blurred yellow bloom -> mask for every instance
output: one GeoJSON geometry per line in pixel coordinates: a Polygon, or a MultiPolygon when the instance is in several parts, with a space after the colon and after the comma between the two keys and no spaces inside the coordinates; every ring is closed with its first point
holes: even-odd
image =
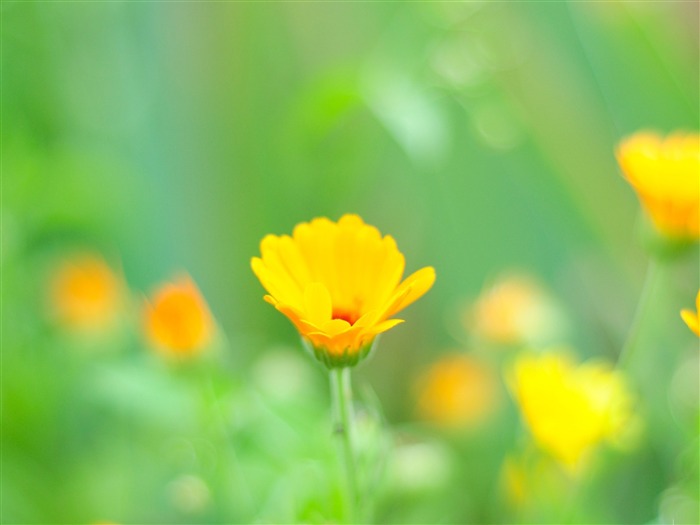
{"type": "Polygon", "coordinates": [[[509,385],[523,417],[536,442],[570,470],[575,470],[583,458],[602,442],[617,440],[631,421],[631,398],[624,378],[608,365],[600,362],[591,362],[576,366],[563,352],[539,355],[523,354],[517,359],[509,377],[509,385]]]}
{"type": "Polygon", "coordinates": [[[58,321],[69,329],[79,331],[98,331],[106,328],[116,320],[123,302],[125,293],[123,282],[99,255],[84,253],[65,260],[53,273],[49,289],[50,307],[58,321]]]}
{"type": "Polygon", "coordinates": [[[196,286],[189,277],[185,276],[173,282],[162,285],[155,293],[150,302],[146,302],[145,309],[145,327],[147,335],[152,344],[166,353],[175,356],[187,356],[195,354],[202,350],[212,339],[214,328],[214,323],[208,307],[196,286]]]}
{"type": "Polygon", "coordinates": [[[665,138],[649,132],[640,132],[621,142],[617,149],[617,159],[626,178],[636,191],[641,202],[658,230],[670,237],[697,239],[700,235],[699,203],[700,199],[700,135],[675,133],[665,138]]]}
{"type": "Polygon", "coordinates": [[[571,471],[563,470],[549,458],[538,454],[533,454],[532,448],[528,447],[516,454],[512,453],[506,456],[501,466],[499,481],[503,492],[508,502],[516,511],[520,518],[519,522],[541,522],[534,516],[542,516],[542,509],[546,508],[566,500],[570,496],[572,487],[571,471]]]}
{"type": "Polygon", "coordinates": [[[500,479],[506,494],[511,503],[515,506],[522,506],[528,498],[528,480],[527,471],[522,460],[513,456],[507,456],[501,467],[500,479]]]}
{"type": "Polygon", "coordinates": [[[418,382],[419,389],[418,410],[424,418],[449,427],[459,427],[478,424],[495,409],[498,399],[498,387],[495,375],[489,366],[465,355],[451,355],[443,358],[434,364],[418,382]]]}
{"type": "Polygon", "coordinates": [[[694,333],[700,337],[700,321],[698,315],[700,311],[700,291],[697,292],[696,299],[696,311],[694,312],[688,309],[683,309],[681,312],[681,316],[684,321],[687,325],[694,333]]]}
{"type": "Polygon", "coordinates": [[[531,277],[511,273],[501,278],[481,294],[464,319],[466,327],[482,339],[499,344],[516,344],[545,342],[555,338],[562,330],[565,323],[554,302],[539,283],[531,277]]]}
{"type": "Polygon", "coordinates": [[[311,346],[317,358],[329,367],[352,366],[368,353],[376,336],[403,321],[390,317],[415,301],[430,289],[435,279],[433,267],[424,267],[401,282],[405,261],[392,236],[382,236],[376,227],[365,224],[358,215],[346,214],[336,223],[326,218],[317,218],[308,223],[297,224],[291,236],[268,235],[260,242],[261,258],[253,257],[251,263],[253,271],[269,294],[264,298],[291,320],[299,331],[304,341],[311,346]]]}

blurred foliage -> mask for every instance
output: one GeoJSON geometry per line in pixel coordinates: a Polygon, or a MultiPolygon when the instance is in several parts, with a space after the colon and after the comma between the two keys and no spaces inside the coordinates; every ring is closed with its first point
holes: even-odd
{"type": "Polygon", "coordinates": [[[354,374],[364,452],[378,470],[365,481],[375,497],[374,520],[384,523],[576,522],[581,523],[689,523],[698,521],[698,341],[679,318],[679,309],[691,306],[699,286],[697,243],[662,263],[629,373],[645,428],[634,450],[602,450],[583,477],[570,480],[530,442],[513,402],[493,403],[493,413],[474,426],[449,429],[425,418],[417,407],[420,378],[444,354],[462,353],[499,373],[498,396],[508,399],[500,372],[519,347],[484,341],[466,320],[498,276],[513,269],[539,282],[558,309],[554,332],[586,358],[617,358],[632,320],[648,257],[641,239],[648,228],[633,193],[618,172],[612,151],[621,138],[640,129],[697,129],[700,110],[697,2],[230,2],[2,2],[2,19],[2,472],[0,521],[18,523],[171,522],[175,523],[332,522],[339,520],[340,496],[330,426],[327,378],[303,352],[292,327],[266,303],[248,264],[265,233],[288,233],[297,222],[354,211],[396,238],[411,270],[434,264],[439,278],[432,292],[408,310],[405,324],[383,337],[377,354],[354,374]],[[141,332],[143,296],[182,271],[192,275],[218,324],[218,337],[207,353],[192,361],[170,362],[151,350],[141,332]],[[130,289],[114,325],[100,334],[75,334],[53,317],[46,303],[51,280],[60,262],[83,250],[99,252],[130,289]]]}

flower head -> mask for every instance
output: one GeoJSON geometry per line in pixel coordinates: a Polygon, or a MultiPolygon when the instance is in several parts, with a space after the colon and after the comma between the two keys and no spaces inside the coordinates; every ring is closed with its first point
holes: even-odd
{"type": "Polygon", "coordinates": [[[517,359],[509,380],[509,385],[523,417],[537,443],[569,469],[574,470],[583,458],[603,441],[617,441],[631,419],[631,398],[623,377],[610,367],[600,362],[593,362],[577,365],[564,353],[537,355],[524,354],[517,359]]]}
{"type": "Polygon", "coordinates": [[[353,365],[368,353],[376,336],[403,321],[389,318],[415,301],[430,289],[435,279],[433,267],[424,267],[401,282],[405,261],[392,236],[382,236],[376,227],[365,224],[358,215],[346,214],[337,223],[325,218],[317,218],[308,223],[297,224],[291,236],[267,235],[261,242],[261,257],[251,258],[252,269],[268,293],[264,298],[290,319],[319,360],[331,368],[353,365]]]}
{"type": "Polygon", "coordinates": [[[207,344],[211,341],[214,329],[214,323],[207,305],[193,281],[189,277],[185,276],[173,282],[162,285],[154,294],[151,300],[146,303],[144,315],[146,333],[152,344],[166,353],[175,356],[189,356],[197,353],[205,348],[207,344]]]}
{"type": "Polygon", "coordinates": [[[58,321],[69,329],[81,332],[102,330],[115,321],[125,294],[124,290],[125,286],[120,278],[98,254],[84,253],[65,260],[53,273],[49,289],[49,300],[51,309],[58,321]]]}
{"type": "Polygon", "coordinates": [[[635,190],[641,202],[657,229],[668,237],[677,238],[696,239],[700,237],[700,218],[699,214],[700,188],[700,135],[696,133],[692,134],[673,134],[664,138],[649,132],[640,132],[621,142],[617,149],[617,158],[625,177],[635,190]]]}
{"type": "Polygon", "coordinates": [[[683,320],[687,325],[694,333],[700,337],[700,322],[699,318],[700,308],[700,291],[697,292],[695,303],[696,301],[696,311],[694,312],[688,309],[683,309],[681,312],[681,316],[683,320]]]}
{"type": "Polygon", "coordinates": [[[418,407],[422,417],[447,427],[463,427],[480,423],[492,412],[498,401],[498,388],[495,374],[488,365],[465,355],[452,355],[443,358],[434,364],[419,381],[419,392],[418,407]]]}
{"type": "Polygon", "coordinates": [[[483,340],[499,344],[513,345],[518,344],[547,342],[557,337],[563,329],[565,321],[555,302],[538,282],[532,277],[515,273],[504,275],[483,292],[464,317],[464,326],[483,340]]]}

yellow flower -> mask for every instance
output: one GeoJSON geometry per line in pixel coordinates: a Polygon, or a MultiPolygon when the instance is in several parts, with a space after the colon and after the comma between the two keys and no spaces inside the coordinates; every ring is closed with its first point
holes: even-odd
{"type": "Polygon", "coordinates": [[[465,327],[484,340],[500,344],[519,344],[552,341],[562,330],[565,323],[555,303],[536,280],[524,275],[510,274],[502,277],[482,293],[473,306],[464,317],[465,327]]]}
{"type": "Polygon", "coordinates": [[[346,214],[336,223],[326,218],[317,218],[308,223],[297,224],[291,236],[267,235],[260,244],[261,258],[253,257],[251,263],[253,271],[269,294],[264,298],[290,319],[319,360],[331,368],[353,365],[368,353],[376,336],[403,321],[389,318],[415,301],[430,289],[435,279],[433,267],[424,267],[401,282],[405,261],[392,236],[382,236],[375,227],[365,224],[358,215],[346,214]]]}
{"type": "Polygon", "coordinates": [[[539,355],[524,354],[517,359],[509,379],[509,386],[520,409],[523,418],[536,442],[570,470],[576,470],[582,459],[604,441],[616,442],[631,420],[630,404],[631,400],[624,378],[609,366],[599,361],[576,365],[564,352],[539,355]]]}
{"type": "Polygon", "coordinates": [[[518,507],[522,506],[528,500],[529,488],[527,472],[523,460],[510,455],[505,459],[501,467],[500,477],[503,488],[511,504],[518,507]]]}
{"type": "Polygon", "coordinates": [[[150,302],[146,302],[144,316],[146,333],[151,343],[165,353],[172,356],[189,356],[201,352],[211,340],[214,329],[214,323],[208,308],[197,287],[189,277],[185,276],[173,282],[162,285],[154,294],[150,302]]]}
{"type": "Polygon", "coordinates": [[[465,355],[452,355],[443,358],[433,365],[419,381],[419,391],[418,408],[421,415],[425,418],[447,427],[462,427],[480,423],[493,411],[498,401],[498,389],[495,374],[487,365],[465,355]]]}
{"type": "Polygon", "coordinates": [[[621,142],[617,149],[617,159],[626,178],[636,191],[641,202],[658,230],[669,237],[695,239],[700,237],[699,203],[700,199],[700,135],[676,133],[664,138],[649,132],[640,132],[621,142]]]}
{"type": "Polygon", "coordinates": [[[681,312],[681,316],[684,321],[687,325],[694,333],[700,337],[700,321],[698,316],[698,312],[700,312],[700,291],[697,292],[696,299],[696,311],[694,312],[688,309],[683,309],[681,312]]]}
{"type": "Polygon", "coordinates": [[[82,253],[65,260],[53,273],[49,289],[49,297],[50,307],[58,321],[69,329],[82,332],[91,331],[98,331],[106,328],[116,320],[125,294],[125,287],[121,279],[98,254],[82,253]]]}

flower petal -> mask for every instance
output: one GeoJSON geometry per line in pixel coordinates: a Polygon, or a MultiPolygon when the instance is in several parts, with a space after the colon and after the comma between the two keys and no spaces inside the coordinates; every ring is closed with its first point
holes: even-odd
{"type": "Polygon", "coordinates": [[[381,242],[381,253],[379,262],[374,270],[373,280],[371,292],[367,298],[365,308],[369,310],[381,307],[392,296],[400,282],[405,268],[405,259],[402,253],[399,252],[395,241],[392,236],[386,235],[381,242]]]}
{"type": "Polygon", "coordinates": [[[326,322],[331,320],[332,314],[332,304],[330,295],[326,287],[321,282],[315,282],[306,286],[304,293],[304,307],[306,319],[317,326],[323,326],[326,322]]]}
{"type": "Polygon", "coordinates": [[[700,336],[700,322],[698,315],[691,311],[687,309],[683,309],[681,312],[681,316],[683,320],[686,324],[696,335],[700,336]]]}
{"type": "Polygon", "coordinates": [[[294,229],[292,238],[298,248],[300,255],[307,263],[310,279],[324,283],[332,297],[335,297],[337,268],[333,265],[332,250],[335,240],[337,225],[326,218],[317,218],[308,223],[298,224],[294,229]]]}
{"type": "Polygon", "coordinates": [[[372,326],[363,331],[363,335],[370,335],[374,336],[389,330],[395,326],[404,322],[404,320],[400,319],[390,319],[379,323],[372,326]]]}
{"type": "Polygon", "coordinates": [[[302,256],[298,246],[291,237],[287,235],[283,235],[279,239],[277,246],[277,252],[280,259],[283,263],[289,273],[299,285],[300,289],[304,289],[307,284],[312,281],[308,265],[302,256]]]}
{"type": "Polygon", "coordinates": [[[347,321],[340,319],[333,319],[323,324],[322,331],[332,337],[341,334],[351,329],[352,326],[347,321]]]}
{"type": "Polygon", "coordinates": [[[269,268],[263,260],[254,256],[251,260],[251,268],[265,289],[278,300],[284,303],[291,304],[302,304],[302,299],[301,292],[296,284],[290,279],[280,274],[269,268]]]}
{"type": "Polygon", "coordinates": [[[404,290],[409,290],[399,303],[391,308],[385,317],[390,317],[397,312],[403,309],[414,302],[428,291],[432,287],[436,277],[434,267],[426,267],[415,272],[402,282],[397,291],[400,292],[404,290]]]}

